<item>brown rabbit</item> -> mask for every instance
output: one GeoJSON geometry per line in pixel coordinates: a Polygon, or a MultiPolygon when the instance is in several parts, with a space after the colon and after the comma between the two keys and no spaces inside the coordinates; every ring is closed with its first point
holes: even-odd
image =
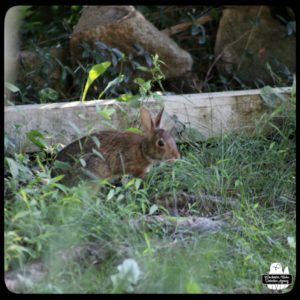
{"type": "Polygon", "coordinates": [[[166,160],[172,161],[181,158],[175,142],[171,135],[164,130],[159,128],[164,108],[159,112],[154,121],[152,119],[148,110],[141,106],[140,112],[141,122],[145,134],[134,133],[130,132],[122,132],[110,130],[98,132],[82,138],[71,143],[59,152],[56,159],[59,161],[68,163],[70,167],[68,170],[56,170],[56,174],[65,174],[63,183],[67,183],[76,182],[80,179],[86,179],[90,177],[103,178],[117,178],[124,174],[130,174],[137,177],[143,177],[153,163],[157,161],[166,160]]]}

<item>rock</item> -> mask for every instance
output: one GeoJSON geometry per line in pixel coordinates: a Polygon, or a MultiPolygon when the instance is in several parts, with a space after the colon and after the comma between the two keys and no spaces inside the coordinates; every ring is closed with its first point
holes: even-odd
{"type": "Polygon", "coordinates": [[[34,89],[38,91],[43,88],[49,87],[55,90],[60,90],[61,88],[60,82],[61,74],[62,70],[60,64],[56,61],[59,60],[63,64],[65,63],[66,55],[66,49],[61,47],[54,47],[47,50],[43,50],[39,53],[34,51],[27,51],[27,50],[19,52],[18,59],[16,62],[18,73],[17,79],[22,82],[27,86],[31,85],[34,89]]]}
{"type": "Polygon", "coordinates": [[[141,223],[144,222],[147,224],[160,224],[160,226],[166,226],[169,232],[174,232],[174,231],[178,232],[193,231],[200,233],[211,233],[227,229],[229,228],[229,224],[222,219],[202,217],[193,216],[181,217],[173,217],[165,215],[159,214],[161,215],[146,215],[141,219],[137,222],[132,220],[131,223],[135,226],[139,227],[145,224],[141,223]]]}
{"type": "Polygon", "coordinates": [[[138,52],[134,47],[134,44],[138,44],[151,54],[157,53],[160,59],[164,61],[167,66],[161,66],[161,68],[167,78],[177,77],[191,70],[193,62],[191,55],[182,49],[170,38],[161,32],[153,25],[139,12],[132,6],[87,6],[84,10],[71,36],[70,47],[71,55],[82,62],[82,47],[79,46],[83,41],[87,42],[91,47],[95,48],[95,42],[99,41],[114,48],[117,48],[127,56],[131,54],[135,57],[138,52]]]}
{"type": "Polygon", "coordinates": [[[179,94],[194,93],[201,93],[202,89],[202,83],[199,78],[197,73],[192,71],[190,71],[181,75],[180,77],[168,78],[165,82],[164,86],[166,90],[169,90],[179,94]]]}
{"type": "Polygon", "coordinates": [[[252,84],[258,79],[264,82],[265,85],[279,83],[273,78],[279,75],[285,77],[281,72],[288,68],[290,72],[295,72],[296,46],[295,36],[292,35],[288,36],[286,26],[282,24],[277,20],[273,18],[269,7],[265,6],[230,6],[224,9],[220,22],[215,45],[215,57],[220,56],[217,66],[219,73],[225,76],[231,75],[237,71],[236,76],[246,84],[252,84]],[[267,64],[269,64],[272,71],[268,69],[267,64]]]}
{"type": "Polygon", "coordinates": [[[27,286],[31,286],[36,283],[43,279],[46,273],[46,267],[44,263],[40,262],[35,262],[30,265],[25,266],[21,271],[21,269],[14,271],[6,272],[4,278],[6,286],[8,290],[14,293],[19,293],[21,288],[22,289],[26,287],[27,286]]]}

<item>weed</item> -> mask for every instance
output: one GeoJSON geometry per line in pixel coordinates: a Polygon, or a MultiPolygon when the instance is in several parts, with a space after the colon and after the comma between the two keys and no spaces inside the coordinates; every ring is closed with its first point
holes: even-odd
{"type": "MultiPolygon", "coordinates": [[[[85,180],[75,187],[67,187],[61,184],[61,176],[51,177],[51,166],[41,152],[32,160],[24,154],[14,152],[13,143],[6,138],[5,183],[5,270],[15,270],[19,267],[25,268],[31,261],[42,260],[47,267],[47,272],[37,281],[26,281],[17,291],[36,293],[44,292],[57,293],[114,293],[118,292],[151,293],[262,293],[268,292],[261,282],[261,275],[268,272],[271,263],[280,262],[289,268],[291,275],[295,273],[295,102],[291,100],[272,111],[268,112],[257,121],[256,135],[248,136],[243,131],[227,133],[220,137],[181,146],[182,159],[172,165],[165,163],[155,166],[144,180],[128,177],[117,185],[105,180],[95,182],[99,188],[85,180]],[[229,214],[226,229],[213,233],[201,233],[146,221],[145,216],[165,215],[171,218],[167,203],[176,203],[184,192],[195,200],[185,205],[184,214],[200,217],[207,208],[200,195],[212,196],[222,200],[209,208],[212,218],[229,214]],[[134,261],[132,268],[139,271],[133,282],[122,282],[124,268],[117,268],[127,259],[134,261]],[[229,199],[235,199],[235,207],[228,205],[229,199]]],[[[29,137],[38,138],[33,132],[29,137]]],[[[183,213],[178,207],[177,215],[183,213]]],[[[38,142],[45,146],[40,138],[38,142]]]]}

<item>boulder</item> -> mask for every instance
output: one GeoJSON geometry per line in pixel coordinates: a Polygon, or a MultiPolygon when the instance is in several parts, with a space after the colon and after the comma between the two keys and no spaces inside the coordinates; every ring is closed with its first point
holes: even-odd
{"type": "Polygon", "coordinates": [[[17,79],[23,83],[27,86],[31,86],[37,91],[45,87],[49,87],[55,90],[61,90],[62,87],[60,83],[61,74],[62,70],[61,65],[57,62],[60,61],[63,65],[65,64],[67,49],[60,47],[53,47],[49,49],[45,49],[41,52],[31,51],[25,50],[19,52],[18,57],[15,63],[18,71],[17,75],[17,79]]]}
{"type": "Polygon", "coordinates": [[[138,44],[147,51],[152,54],[158,53],[159,57],[166,65],[161,67],[167,79],[177,77],[191,70],[193,62],[191,55],[179,47],[172,39],[161,32],[140,13],[132,6],[87,6],[84,10],[78,22],[75,27],[71,36],[70,49],[72,57],[82,62],[82,48],[80,45],[83,41],[87,42],[91,47],[95,48],[95,42],[99,41],[111,47],[118,49],[127,56],[131,54],[134,58],[138,52],[134,47],[134,44],[138,44]]]}
{"type": "Polygon", "coordinates": [[[288,72],[287,68],[291,73],[295,72],[296,46],[295,35],[288,35],[286,26],[273,17],[269,6],[229,6],[224,9],[222,17],[220,21],[215,44],[215,56],[218,61],[216,65],[219,73],[225,76],[230,76],[234,74],[246,84],[252,85],[255,81],[259,80],[265,84],[276,84],[280,83],[279,77],[286,78],[288,72]]]}

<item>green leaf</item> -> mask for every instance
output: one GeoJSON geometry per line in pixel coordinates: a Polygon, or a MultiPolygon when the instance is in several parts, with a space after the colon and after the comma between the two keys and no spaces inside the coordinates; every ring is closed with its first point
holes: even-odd
{"type": "Polygon", "coordinates": [[[13,178],[16,178],[18,176],[19,172],[19,170],[18,163],[14,160],[10,158],[6,157],[5,159],[7,163],[11,174],[13,178]]]}
{"type": "Polygon", "coordinates": [[[136,96],[129,102],[129,106],[133,108],[139,108],[141,104],[140,101],[139,97],[136,97],[136,96]]]}
{"type": "Polygon", "coordinates": [[[291,96],[294,97],[296,96],[296,75],[294,74],[293,78],[293,82],[291,92],[291,96]]]}
{"type": "Polygon", "coordinates": [[[117,203],[118,202],[124,199],[125,197],[125,195],[124,194],[120,194],[117,199],[117,203]]]}
{"type": "Polygon", "coordinates": [[[296,21],[290,21],[286,24],[287,28],[287,33],[289,36],[293,34],[294,33],[296,33],[296,21]]]}
{"type": "Polygon", "coordinates": [[[98,111],[98,113],[106,120],[110,120],[111,118],[111,116],[114,112],[115,114],[115,109],[113,108],[106,107],[103,109],[98,111]]]}
{"type": "Polygon", "coordinates": [[[72,122],[73,121],[68,121],[68,122],[70,125],[75,131],[78,135],[81,135],[82,133],[80,129],[76,126],[77,125],[72,122]]]}
{"type": "Polygon", "coordinates": [[[280,92],[277,88],[273,88],[269,86],[266,86],[259,90],[263,101],[265,105],[270,107],[273,108],[277,106],[280,102],[284,102],[286,99],[280,92]]]}
{"type": "Polygon", "coordinates": [[[55,183],[55,186],[60,189],[60,190],[66,194],[68,193],[68,189],[65,185],[57,183],[55,183]]]}
{"type": "Polygon", "coordinates": [[[184,130],[183,137],[194,142],[204,141],[205,140],[205,136],[198,130],[195,128],[189,127],[184,130]]]}
{"type": "Polygon", "coordinates": [[[259,207],[259,203],[255,203],[253,206],[254,209],[257,209],[259,207]]]}
{"type": "Polygon", "coordinates": [[[151,73],[151,69],[148,68],[143,66],[138,66],[137,69],[142,71],[145,72],[151,73]]]}
{"type": "Polygon", "coordinates": [[[108,194],[106,198],[107,201],[108,199],[108,201],[114,197],[115,191],[114,189],[111,189],[108,194]]]}
{"type": "Polygon", "coordinates": [[[270,118],[274,118],[275,117],[283,111],[283,107],[282,106],[278,106],[271,114],[270,116],[272,117],[270,118]]]}
{"type": "Polygon", "coordinates": [[[100,142],[98,138],[96,137],[98,136],[92,136],[92,138],[98,149],[99,148],[100,148],[101,143],[100,142]]]}
{"type": "Polygon", "coordinates": [[[145,80],[142,78],[139,77],[134,79],[134,83],[136,83],[140,85],[141,85],[145,84],[145,80]]]}
{"type": "Polygon", "coordinates": [[[54,167],[58,169],[67,170],[71,169],[71,167],[69,163],[64,162],[57,160],[55,160],[54,163],[54,167]]]}
{"type": "Polygon", "coordinates": [[[105,160],[104,156],[98,151],[97,150],[93,148],[92,151],[93,153],[103,160],[105,160]]]}
{"type": "Polygon", "coordinates": [[[153,65],[153,61],[152,56],[148,55],[150,54],[146,52],[145,55],[146,62],[149,67],[151,67],[153,65]]]}
{"type": "Polygon", "coordinates": [[[158,209],[158,206],[155,204],[151,206],[149,210],[149,214],[151,215],[155,213],[158,209]]]}
{"type": "Polygon", "coordinates": [[[56,101],[59,97],[59,96],[58,92],[53,89],[49,88],[44,88],[38,92],[38,95],[42,102],[46,102],[50,100],[51,101],[56,101]]]}
{"type": "Polygon", "coordinates": [[[107,61],[103,62],[104,63],[94,65],[89,72],[87,80],[83,93],[81,101],[84,102],[86,97],[87,92],[90,86],[93,82],[95,80],[108,69],[109,66],[110,68],[111,62],[107,61]]]}
{"type": "Polygon", "coordinates": [[[14,222],[21,218],[27,217],[28,214],[30,214],[30,212],[26,210],[27,211],[21,211],[16,214],[12,219],[12,222],[14,222]]]}
{"type": "Polygon", "coordinates": [[[296,242],[294,237],[290,236],[288,237],[287,238],[288,244],[291,248],[295,249],[296,247],[296,242]]]}
{"type": "Polygon", "coordinates": [[[201,289],[196,282],[192,281],[188,281],[190,282],[187,282],[186,286],[186,290],[188,294],[198,294],[202,293],[202,290],[201,289]]]}
{"type": "Polygon", "coordinates": [[[9,89],[11,92],[16,93],[18,92],[21,93],[20,89],[16,86],[10,83],[6,82],[5,83],[5,88],[9,89]]]}
{"type": "Polygon", "coordinates": [[[120,75],[116,78],[108,83],[104,90],[99,94],[98,99],[100,99],[105,92],[110,88],[113,86],[118,84],[124,81],[125,76],[123,75],[124,74],[120,75]]]}
{"type": "Polygon", "coordinates": [[[137,178],[135,181],[135,187],[137,191],[140,187],[142,182],[143,181],[139,178],[137,178]]]}
{"type": "Polygon", "coordinates": [[[131,186],[135,183],[135,178],[132,179],[127,183],[125,187],[126,189],[131,186]]]}
{"type": "Polygon", "coordinates": [[[140,133],[142,133],[141,129],[133,127],[129,127],[131,128],[126,129],[127,132],[140,133]]]}
{"type": "Polygon", "coordinates": [[[165,100],[162,96],[163,96],[162,92],[158,91],[157,91],[152,94],[153,98],[159,102],[159,103],[163,104],[165,100]]]}
{"type": "Polygon", "coordinates": [[[129,93],[125,94],[122,94],[117,97],[116,100],[122,102],[127,102],[134,98],[134,97],[136,97],[131,94],[127,94],[129,93]]]}
{"type": "Polygon", "coordinates": [[[44,140],[45,136],[39,131],[35,130],[32,130],[28,132],[27,131],[26,135],[29,140],[41,149],[43,149],[47,146],[46,145],[43,140],[44,140]]]}
{"type": "Polygon", "coordinates": [[[55,183],[63,179],[64,177],[64,175],[59,175],[51,179],[51,183],[55,183]]]}
{"type": "Polygon", "coordinates": [[[192,35],[194,36],[199,34],[202,30],[200,26],[196,24],[194,24],[193,26],[192,24],[191,31],[191,35],[192,35]]]}
{"type": "Polygon", "coordinates": [[[99,177],[89,170],[85,168],[81,168],[81,171],[90,178],[96,180],[100,179],[99,178],[99,177]]]}
{"type": "Polygon", "coordinates": [[[86,163],[84,159],[80,158],[79,160],[82,166],[85,167],[86,167],[86,163]]]}

